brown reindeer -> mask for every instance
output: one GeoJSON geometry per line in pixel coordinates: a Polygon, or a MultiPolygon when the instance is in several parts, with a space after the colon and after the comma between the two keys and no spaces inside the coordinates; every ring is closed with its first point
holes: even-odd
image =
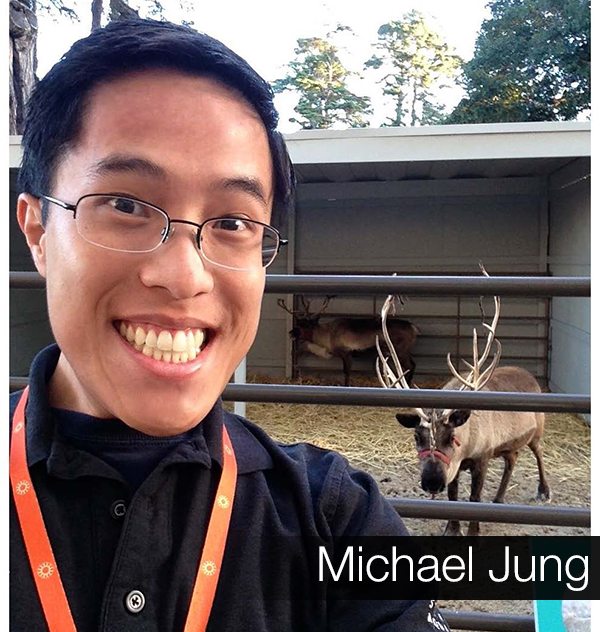
{"type": "MultiPolygon", "coordinates": [[[[300,299],[304,308],[304,312],[289,310],[282,299],[278,300],[278,305],[296,318],[296,325],[290,332],[291,337],[302,344],[304,348],[315,355],[325,358],[337,357],[342,360],[346,386],[350,386],[350,375],[352,363],[352,353],[366,351],[375,347],[377,335],[381,335],[381,321],[377,318],[337,318],[323,324],[319,322],[321,315],[327,307],[332,296],[327,296],[318,312],[310,312],[310,302],[302,295],[300,299]]],[[[418,334],[418,328],[406,320],[396,319],[388,325],[389,335],[395,346],[396,352],[408,368],[407,380],[410,384],[416,366],[411,354],[418,334]]]]}
{"type": "MultiPolygon", "coordinates": [[[[421,487],[434,496],[448,486],[448,500],[457,500],[460,470],[471,470],[471,490],[470,501],[479,502],[490,458],[504,457],[505,466],[500,485],[493,502],[502,503],[520,449],[527,445],[533,452],[537,461],[539,477],[538,500],[550,500],[550,490],[546,479],[540,442],[544,428],[544,413],[424,409],[416,408],[414,413],[400,413],[395,416],[404,427],[414,428],[417,452],[421,463],[421,487]]],[[[452,365],[449,353],[447,358],[449,367],[454,377],[442,387],[447,390],[541,392],[538,383],[530,373],[519,367],[497,367],[501,352],[501,343],[494,338],[500,311],[500,298],[494,297],[496,311],[492,325],[482,323],[488,333],[483,355],[479,359],[476,328],[473,339],[473,362],[467,375],[461,375],[452,365]],[[488,368],[483,369],[495,340],[497,351],[488,368]]],[[[378,346],[377,373],[383,386],[409,389],[401,364],[396,354],[391,349],[394,371],[378,346]]],[[[461,535],[460,521],[451,520],[447,524],[443,535],[461,535]]],[[[394,297],[389,296],[382,310],[383,335],[388,345],[385,321],[394,297]]],[[[479,535],[479,522],[470,521],[468,535],[479,535]]]]}

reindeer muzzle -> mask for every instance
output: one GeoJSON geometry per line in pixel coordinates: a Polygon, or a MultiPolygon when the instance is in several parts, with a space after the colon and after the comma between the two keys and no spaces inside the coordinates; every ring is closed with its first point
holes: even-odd
{"type": "Polygon", "coordinates": [[[424,450],[417,453],[419,458],[419,459],[423,459],[431,456],[431,457],[440,459],[445,465],[449,466],[450,460],[447,455],[442,452],[438,450],[424,450]]]}

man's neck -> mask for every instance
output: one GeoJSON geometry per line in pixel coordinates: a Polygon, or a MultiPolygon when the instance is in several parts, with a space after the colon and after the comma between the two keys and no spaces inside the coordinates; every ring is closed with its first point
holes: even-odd
{"type": "Polygon", "coordinates": [[[61,353],[55,370],[48,385],[49,399],[50,405],[55,408],[60,408],[83,413],[92,416],[102,418],[113,418],[113,415],[108,411],[94,402],[88,395],[84,387],[78,380],[74,371],[63,353],[61,353]]]}

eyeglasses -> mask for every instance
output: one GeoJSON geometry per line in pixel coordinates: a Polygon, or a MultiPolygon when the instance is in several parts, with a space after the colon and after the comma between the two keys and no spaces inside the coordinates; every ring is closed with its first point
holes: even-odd
{"type": "Polygon", "coordinates": [[[195,240],[201,255],[208,261],[218,266],[236,270],[248,270],[270,266],[282,246],[288,243],[275,228],[261,222],[244,218],[228,216],[209,219],[200,224],[187,220],[173,219],[162,209],[137,199],[105,194],[90,194],[81,197],[74,206],[44,194],[40,198],[72,212],[79,235],[89,243],[110,250],[129,253],[150,253],[166,242],[175,229],[173,224],[185,224],[196,228],[195,240]]]}

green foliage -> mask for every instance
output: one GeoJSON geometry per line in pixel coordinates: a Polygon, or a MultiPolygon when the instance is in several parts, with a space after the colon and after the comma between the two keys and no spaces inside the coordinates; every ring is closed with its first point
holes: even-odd
{"type": "Polygon", "coordinates": [[[590,0],[495,0],[488,5],[493,17],[483,23],[477,40],[473,59],[465,65],[463,79],[467,97],[461,101],[447,121],[452,123],[571,120],[590,106],[590,0]]]}
{"type": "Polygon", "coordinates": [[[378,71],[382,76],[378,81],[383,87],[383,94],[392,97],[395,104],[394,116],[389,118],[386,124],[395,126],[425,124],[438,124],[444,120],[443,106],[435,98],[435,89],[448,87],[442,82],[446,79],[453,80],[458,74],[461,60],[443,40],[440,34],[428,24],[424,15],[417,11],[412,11],[397,21],[393,21],[381,26],[378,31],[378,41],[374,46],[379,52],[375,54],[365,63],[365,67],[378,71]]]}
{"type": "Polygon", "coordinates": [[[291,118],[290,122],[299,123],[303,129],[321,129],[330,128],[336,121],[352,127],[366,127],[369,123],[363,118],[371,113],[369,98],[356,95],[347,86],[347,80],[354,74],[345,68],[338,55],[339,50],[332,40],[337,34],[351,29],[339,25],[333,33],[328,33],[325,38],[312,37],[298,39],[295,50],[296,58],[287,64],[288,71],[285,77],[274,82],[272,87],[277,94],[290,89],[296,91],[300,94],[299,102],[295,109],[300,118],[291,118]]]}

